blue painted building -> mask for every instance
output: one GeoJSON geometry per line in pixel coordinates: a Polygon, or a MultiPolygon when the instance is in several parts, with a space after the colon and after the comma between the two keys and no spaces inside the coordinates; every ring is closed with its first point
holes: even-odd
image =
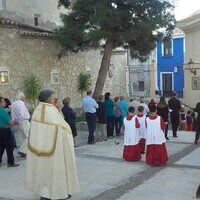
{"type": "Polygon", "coordinates": [[[176,91],[178,93],[178,97],[183,97],[184,79],[183,67],[184,61],[184,34],[180,29],[176,28],[174,31],[173,37],[171,40],[163,42],[158,42],[157,45],[157,83],[159,94],[165,96],[170,96],[172,91],[176,91]]]}

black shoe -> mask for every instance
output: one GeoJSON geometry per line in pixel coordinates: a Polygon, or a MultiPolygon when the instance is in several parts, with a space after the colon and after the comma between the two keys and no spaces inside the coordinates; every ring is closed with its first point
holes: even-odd
{"type": "Polygon", "coordinates": [[[197,141],[195,139],[194,144],[197,144],[197,141]]]}
{"type": "Polygon", "coordinates": [[[69,194],[67,198],[65,199],[68,199],[72,197],[73,196],[69,194]]]}
{"type": "Polygon", "coordinates": [[[26,158],[26,154],[22,152],[18,152],[18,153],[21,157],[26,158]]]}
{"type": "Polygon", "coordinates": [[[172,137],[176,138],[179,136],[175,135],[172,137]]]}
{"type": "Polygon", "coordinates": [[[89,142],[86,144],[93,145],[96,143],[94,142],[89,142]]]}
{"type": "Polygon", "coordinates": [[[167,138],[166,136],[166,140],[169,140],[168,136],[167,138]]]}
{"type": "Polygon", "coordinates": [[[7,167],[17,167],[21,165],[15,163],[13,164],[7,164],[7,167]]]}

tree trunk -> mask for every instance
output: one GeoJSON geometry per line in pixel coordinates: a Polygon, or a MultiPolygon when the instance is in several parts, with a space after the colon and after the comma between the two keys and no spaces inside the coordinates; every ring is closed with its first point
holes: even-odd
{"type": "Polygon", "coordinates": [[[112,52],[113,47],[113,43],[112,39],[107,39],[105,46],[104,54],[103,55],[101,65],[99,70],[98,77],[96,83],[95,89],[93,94],[93,98],[97,101],[98,100],[100,95],[102,95],[102,93],[104,86],[107,74],[109,69],[110,63],[112,52]]]}

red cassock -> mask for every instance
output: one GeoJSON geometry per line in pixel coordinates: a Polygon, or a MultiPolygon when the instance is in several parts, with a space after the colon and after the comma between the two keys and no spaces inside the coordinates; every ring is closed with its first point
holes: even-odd
{"type": "Polygon", "coordinates": [[[146,119],[147,127],[147,135],[146,142],[147,146],[146,153],[146,163],[149,165],[154,166],[158,166],[166,164],[168,157],[167,150],[165,144],[166,141],[163,130],[164,128],[164,123],[161,117],[160,116],[157,116],[153,117],[149,117],[146,119]]]}
{"type": "Polygon", "coordinates": [[[125,126],[124,135],[124,143],[123,158],[128,161],[139,161],[141,158],[141,150],[139,142],[140,138],[140,136],[138,130],[137,131],[138,122],[137,118],[134,116],[126,116],[128,117],[124,119],[124,128],[125,126]]]}

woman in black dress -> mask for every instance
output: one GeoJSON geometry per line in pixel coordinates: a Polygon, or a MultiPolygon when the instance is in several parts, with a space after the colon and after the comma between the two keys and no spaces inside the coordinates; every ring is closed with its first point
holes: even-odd
{"type": "Polygon", "coordinates": [[[162,117],[166,125],[165,132],[164,130],[165,134],[165,138],[168,140],[169,140],[168,135],[167,137],[168,131],[168,121],[169,123],[168,118],[169,111],[168,108],[168,104],[167,104],[164,96],[161,96],[160,99],[159,103],[157,105],[157,114],[162,117]]]}
{"type": "Polygon", "coordinates": [[[74,143],[74,147],[75,147],[79,146],[77,144],[76,136],[77,138],[76,120],[76,114],[73,109],[69,106],[71,100],[70,97],[67,97],[63,99],[63,105],[64,105],[61,110],[63,114],[65,120],[69,125],[71,129],[73,137],[74,143]]]}

